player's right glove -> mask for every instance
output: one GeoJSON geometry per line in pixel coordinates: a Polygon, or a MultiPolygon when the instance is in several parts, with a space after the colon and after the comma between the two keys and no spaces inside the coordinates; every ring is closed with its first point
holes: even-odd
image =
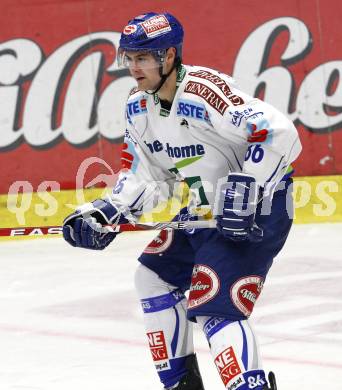
{"type": "Polygon", "coordinates": [[[98,199],[91,203],[86,204],[77,209],[74,213],[68,216],[63,223],[63,237],[71,246],[97,250],[101,250],[107,247],[114,239],[118,233],[113,232],[107,227],[104,225],[115,225],[123,223],[128,223],[128,221],[109,200],[103,199],[98,199]]]}
{"type": "Polygon", "coordinates": [[[228,182],[224,194],[224,205],[222,215],[217,216],[217,230],[226,238],[228,238],[234,241],[240,241],[249,240],[253,242],[258,242],[262,240],[263,232],[261,228],[259,228],[255,222],[255,215],[257,207],[258,195],[258,187],[254,177],[250,175],[242,173],[233,173],[228,175],[228,182]]]}

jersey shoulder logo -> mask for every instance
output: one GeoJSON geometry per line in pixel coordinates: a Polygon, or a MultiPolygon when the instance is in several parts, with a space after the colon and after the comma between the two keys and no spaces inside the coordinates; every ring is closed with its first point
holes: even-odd
{"type": "Polygon", "coordinates": [[[218,112],[223,115],[228,107],[228,103],[222,98],[212,89],[205,84],[193,81],[188,81],[185,87],[184,92],[196,95],[203,99],[212,107],[218,112]]]}
{"type": "Polygon", "coordinates": [[[244,100],[239,96],[233,93],[230,86],[228,84],[225,80],[218,75],[213,73],[208,70],[201,69],[193,72],[189,72],[189,76],[202,79],[208,81],[214,85],[220,90],[221,90],[225,97],[227,97],[230,103],[234,106],[236,106],[244,104],[244,100]]]}
{"type": "Polygon", "coordinates": [[[139,96],[135,98],[133,98],[128,100],[126,108],[126,114],[128,121],[128,122],[132,124],[132,117],[133,117],[138,115],[147,114],[147,100],[145,96],[139,96]]]}

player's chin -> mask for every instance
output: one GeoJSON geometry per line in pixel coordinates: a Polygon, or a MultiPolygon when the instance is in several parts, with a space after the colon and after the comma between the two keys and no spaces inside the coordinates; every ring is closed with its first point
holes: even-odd
{"type": "Polygon", "coordinates": [[[143,86],[144,88],[147,82],[146,78],[142,77],[138,78],[136,78],[137,85],[139,89],[143,89],[143,86]]]}
{"type": "Polygon", "coordinates": [[[144,91],[153,90],[155,89],[155,85],[149,81],[149,80],[145,78],[140,78],[142,79],[136,79],[138,86],[137,84],[138,89],[144,91]]]}

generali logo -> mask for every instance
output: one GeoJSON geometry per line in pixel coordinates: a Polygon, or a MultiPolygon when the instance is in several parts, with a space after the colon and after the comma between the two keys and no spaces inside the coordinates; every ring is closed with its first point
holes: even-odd
{"type": "MultiPolygon", "coordinates": [[[[86,147],[98,139],[99,134],[113,142],[121,142],[125,127],[124,109],[128,93],[136,83],[132,77],[118,69],[115,60],[115,53],[118,48],[120,33],[104,31],[85,35],[61,44],[55,51],[46,56],[39,44],[33,40],[18,38],[0,43],[0,96],[1,100],[0,113],[0,151],[12,150],[24,142],[37,149],[48,149],[64,139],[69,143],[78,147],[86,147]]],[[[242,90],[254,95],[264,86],[264,98],[289,116],[293,121],[300,123],[311,132],[324,133],[342,128],[342,114],[340,108],[341,85],[339,78],[342,62],[335,60],[328,61],[308,71],[300,85],[294,85],[295,75],[291,73],[290,65],[301,62],[309,53],[312,45],[319,44],[317,37],[313,37],[308,26],[298,18],[284,17],[271,20],[257,27],[242,44],[235,62],[233,74],[242,90]],[[276,44],[278,35],[286,31],[288,35],[288,41],[277,66],[268,66],[268,59],[272,46],[276,44]]]]}

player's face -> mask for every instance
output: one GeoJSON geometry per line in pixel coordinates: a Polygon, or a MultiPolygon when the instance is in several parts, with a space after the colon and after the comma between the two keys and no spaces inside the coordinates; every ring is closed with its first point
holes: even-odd
{"type": "Polygon", "coordinates": [[[158,85],[160,81],[159,68],[159,64],[151,53],[141,52],[125,52],[125,60],[128,65],[129,70],[132,76],[137,81],[139,90],[154,90],[158,85]]]}

